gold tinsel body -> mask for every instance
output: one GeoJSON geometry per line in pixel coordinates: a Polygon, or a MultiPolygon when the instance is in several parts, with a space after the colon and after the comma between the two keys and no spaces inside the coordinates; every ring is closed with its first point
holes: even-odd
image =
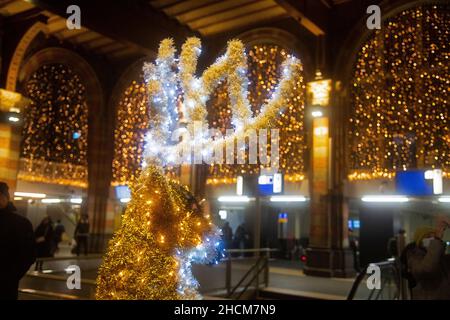
{"type": "Polygon", "coordinates": [[[208,217],[202,214],[188,190],[177,182],[167,179],[159,168],[150,164],[142,173],[139,179],[132,187],[132,199],[129,203],[120,228],[113,237],[98,273],[96,299],[183,299],[198,298],[198,293],[194,290],[180,293],[177,289],[180,282],[179,273],[179,262],[175,254],[175,249],[189,250],[200,244],[204,235],[212,230],[212,225],[208,217]]]}

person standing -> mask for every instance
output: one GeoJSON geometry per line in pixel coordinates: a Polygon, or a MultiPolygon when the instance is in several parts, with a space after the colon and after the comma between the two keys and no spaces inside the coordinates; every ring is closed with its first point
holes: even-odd
{"type": "Polygon", "coordinates": [[[17,214],[15,207],[10,201],[9,189],[6,183],[0,181],[0,254],[1,258],[0,267],[0,300],[17,300],[18,296],[18,290],[19,280],[23,277],[35,260],[35,243],[32,225],[29,220],[17,214]]]}
{"type": "Polygon", "coordinates": [[[357,238],[354,234],[352,229],[349,228],[348,231],[349,242],[349,246],[351,250],[353,255],[354,269],[358,274],[361,270],[360,271],[359,254],[359,242],[357,238]]]}
{"type": "Polygon", "coordinates": [[[88,253],[88,249],[89,227],[89,222],[88,217],[87,215],[83,215],[79,221],[75,229],[74,236],[76,240],[77,245],[76,246],[76,253],[78,257],[80,254],[81,246],[85,247],[84,248],[84,254],[87,255],[88,253]]]}
{"type": "Polygon", "coordinates": [[[230,249],[231,247],[232,240],[233,236],[233,233],[228,221],[227,220],[222,228],[222,237],[225,249],[230,249]]]}
{"type": "MultiPolygon", "coordinates": [[[[242,249],[240,250],[246,249],[247,243],[249,239],[249,236],[245,227],[245,226],[244,222],[237,227],[235,234],[234,243],[235,241],[235,247],[238,249],[242,249]]],[[[244,252],[241,252],[240,256],[242,257],[245,256],[244,252]]]]}
{"type": "MultiPolygon", "coordinates": [[[[44,258],[53,257],[54,251],[54,232],[52,224],[50,217],[46,216],[41,222],[38,226],[35,231],[36,246],[37,258],[44,258]]],[[[36,261],[35,271],[42,271],[43,263],[42,261],[36,261]]]]}

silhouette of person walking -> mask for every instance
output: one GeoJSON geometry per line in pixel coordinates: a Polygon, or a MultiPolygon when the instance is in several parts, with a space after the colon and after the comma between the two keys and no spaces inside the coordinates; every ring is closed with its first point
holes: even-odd
{"type": "Polygon", "coordinates": [[[0,254],[1,258],[0,269],[0,300],[17,300],[18,296],[18,289],[19,281],[25,274],[35,260],[35,243],[32,225],[29,220],[16,213],[16,209],[10,201],[9,189],[6,183],[0,181],[0,254]]]}

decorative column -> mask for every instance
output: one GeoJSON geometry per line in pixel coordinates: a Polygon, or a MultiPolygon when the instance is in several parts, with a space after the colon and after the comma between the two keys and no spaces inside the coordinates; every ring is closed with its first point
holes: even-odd
{"type": "Polygon", "coordinates": [[[107,104],[99,103],[97,113],[90,112],[88,130],[88,178],[87,201],[83,208],[83,212],[88,214],[91,225],[90,229],[91,239],[89,246],[91,252],[103,252],[108,240],[105,233],[106,227],[106,217],[112,174],[112,163],[114,148],[114,135],[113,118],[115,113],[107,109],[107,104]]]}
{"type": "Polygon", "coordinates": [[[1,89],[0,90],[0,181],[7,183],[10,189],[10,193],[13,194],[16,188],[17,180],[17,176],[19,168],[20,148],[21,132],[22,120],[21,113],[28,102],[28,100],[18,93],[1,89]]]}
{"type": "MultiPolygon", "coordinates": [[[[345,157],[342,152],[344,132],[343,127],[344,117],[341,110],[338,106],[330,107],[331,93],[337,94],[337,90],[332,90],[336,84],[330,79],[322,79],[321,73],[317,72],[315,81],[308,83],[308,100],[309,110],[312,117],[311,168],[309,177],[310,185],[310,210],[311,218],[309,247],[307,251],[307,263],[305,267],[305,274],[317,276],[336,277],[345,277],[353,274],[352,265],[352,256],[350,251],[343,247],[348,244],[346,231],[347,207],[343,195],[343,161],[345,157]]],[[[338,98],[332,101],[337,102],[338,98]]]]}

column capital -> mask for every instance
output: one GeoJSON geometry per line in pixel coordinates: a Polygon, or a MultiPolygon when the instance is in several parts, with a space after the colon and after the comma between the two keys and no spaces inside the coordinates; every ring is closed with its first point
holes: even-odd
{"type": "Polygon", "coordinates": [[[11,91],[4,89],[0,89],[0,111],[3,112],[14,112],[19,113],[23,111],[26,106],[30,103],[30,100],[25,97],[21,94],[17,92],[11,91]]]}

